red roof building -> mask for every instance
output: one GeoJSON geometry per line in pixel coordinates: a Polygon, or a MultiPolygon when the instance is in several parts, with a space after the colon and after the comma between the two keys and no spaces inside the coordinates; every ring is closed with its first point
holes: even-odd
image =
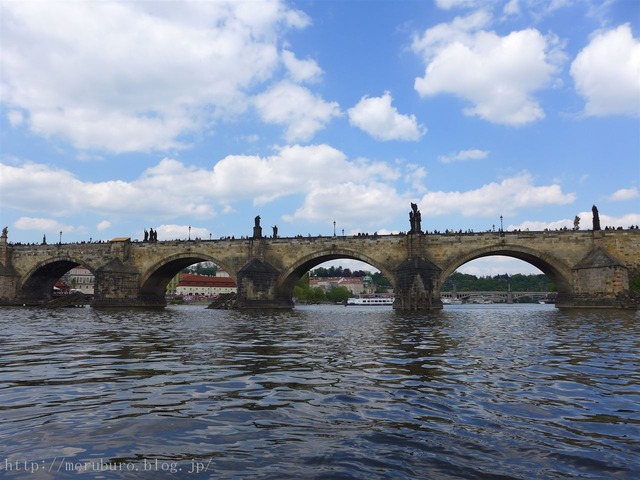
{"type": "Polygon", "coordinates": [[[214,296],[226,293],[232,293],[237,291],[237,287],[234,280],[230,277],[207,276],[201,275],[182,273],[176,289],[176,295],[214,296]]]}

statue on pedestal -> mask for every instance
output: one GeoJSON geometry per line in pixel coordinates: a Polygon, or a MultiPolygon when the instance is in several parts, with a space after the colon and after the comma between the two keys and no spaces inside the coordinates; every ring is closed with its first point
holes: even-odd
{"type": "Polygon", "coordinates": [[[408,234],[422,233],[421,228],[421,214],[416,203],[411,203],[411,211],[409,214],[410,224],[411,228],[408,234]]]}
{"type": "Polygon", "coordinates": [[[594,204],[592,208],[593,220],[593,229],[594,231],[599,230],[601,230],[599,215],[598,209],[594,204]]]}
{"type": "Polygon", "coordinates": [[[255,222],[253,232],[253,237],[254,239],[258,239],[262,238],[262,229],[260,225],[260,222],[261,218],[259,215],[255,217],[254,222],[255,222]]]}

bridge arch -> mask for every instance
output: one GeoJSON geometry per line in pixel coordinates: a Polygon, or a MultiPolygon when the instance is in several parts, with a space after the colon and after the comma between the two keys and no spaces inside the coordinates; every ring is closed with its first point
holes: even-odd
{"type": "Polygon", "coordinates": [[[147,297],[151,296],[153,297],[164,298],[166,288],[169,283],[180,271],[189,266],[199,262],[210,261],[222,268],[236,281],[236,272],[222,262],[207,254],[199,252],[188,252],[169,256],[154,264],[141,274],[140,283],[140,295],[147,297]]]}
{"type": "Polygon", "coordinates": [[[345,249],[330,248],[317,251],[303,257],[297,260],[279,276],[277,284],[280,295],[291,298],[293,290],[297,283],[304,274],[315,267],[330,260],[348,259],[361,261],[370,265],[379,270],[391,283],[395,287],[395,278],[393,274],[387,266],[366,255],[356,251],[345,249]]]}
{"type": "Polygon", "coordinates": [[[498,246],[493,246],[476,249],[454,258],[448,262],[447,266],[443,270],[440,276],[438,285],[443,285],[447,278],[461,266],[473,260],[493,256],[506,256],[524,261],[534,266],[543,272],[554,284],[559,294],[570,294],[572,291],[572,274],[570,266],[563,261],[548,254],[542,253],[532,249],[524,247],[512,245],[502,245],[498,246]]]}
{"type": "Polygon", "coordinates": [[[66,273],[73,268],[82,265],[86,267],[95,275],[96,268],[89,263],[79,258],[68,256],[62,256],[43,261],[36,264],[23,275],[18,285],[19,296],[24,303],[42,303],[51,299],[53,294],[53,288],[56,282],[66,273]]]}

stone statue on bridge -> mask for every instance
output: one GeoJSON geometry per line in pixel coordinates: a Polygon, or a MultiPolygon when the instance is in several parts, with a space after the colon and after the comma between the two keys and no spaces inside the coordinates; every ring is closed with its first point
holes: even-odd
{"type": "Polygon", "coordinates": [[[262,228],[260,224],[261,217],[259,215],[255,217],[254,222],[253,237],[254,239],[258,239],[262,238],[262,228]]]}
{"type": "Polygon", "coordinates": [[[574,219],[573,225],[574,229],[575,230],[579,230],[580,218],[580,217],[576,215],[574,219]]]}
{"type": "Polygon", "coordinates": [[[6,226],[2,229],[2,233],[1,238],[6,239],[8,238],[8,227],[6,226]]]}
{"type": "Polygon", "coordinates": [[[408,234],[422,233],[421,228],[421,214],[416,203],[411,203],[411,211],[409,214],[410,224],[411,228],[408,234]]]}
{"type": "Polygon", "coordinates": [[[276,226],[274,226],[272,227],[273,231],[273,238],[277,238],[278,234],[278,227],[276,226]]]}
{"type": "Polygon", "coordinates": [[[593,220],[593,229],[594,231],[599,230],[601,230],[599,215],[598,209],[594,204],[592,208],[593,220]]]}

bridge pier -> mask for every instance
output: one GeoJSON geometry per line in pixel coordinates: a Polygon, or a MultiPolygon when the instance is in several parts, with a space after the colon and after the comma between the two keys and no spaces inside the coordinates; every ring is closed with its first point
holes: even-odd
{"type": "Polygon", "coordinates": [[[11,251],[7,242],[7,237],[4,233],[0,238],[0,305],[9,305],[16,304],[17,300],[18,284],[20,280],[19,276],[12,267],[11,262],[11,251]]]}
{"type": "Polygon", "coordinates": [[[443,308],[437,283],[442,270],[432,263],[417,256],[415,256],[401,264],[395,271],[396,289],[396,298],[392,307],[397,310],[413,311],[422,310],[439,310],[443,308]]]}
{"type": "Polygon", "coordinates": [[[94,299],[91,304],[92,307],[97,308],[120,307],[126,308],[131,307],[162,307],[166,306],[166,301],[163,289],[160,293],[149,292],[147,293],[140,291],[140,275],[136,268],[125,265],[119,259],[115,259],[95,272],[95,288],[94,299]]]}
{"type": "Polygon", "coordinates": [[[2,271],[2,265],[0,265],[0,305],[17,305],[21,304],[17,294],[17,287],[20,279],[19,276],[7,271],[2,271]]]}
{"type": "Polygon", "coordinates": [[[246,310],[251,309],[290,309],[294,307],[294,303],[290,296],[280,296],[277,287],[277,282],[280,272],[273,266],[257,258],[254,258],[238,272],[237,279],[237,308],[246,310]]]}
{"type": "Polygon", "coordinates": [[[577,264],[572,268],[572,293],[559,293],[556,303],[557,308],[638,308],[638,299],[632,297],[629,293],[629,271],[624,265],[602,248],[595,248],[577,264]]]}

